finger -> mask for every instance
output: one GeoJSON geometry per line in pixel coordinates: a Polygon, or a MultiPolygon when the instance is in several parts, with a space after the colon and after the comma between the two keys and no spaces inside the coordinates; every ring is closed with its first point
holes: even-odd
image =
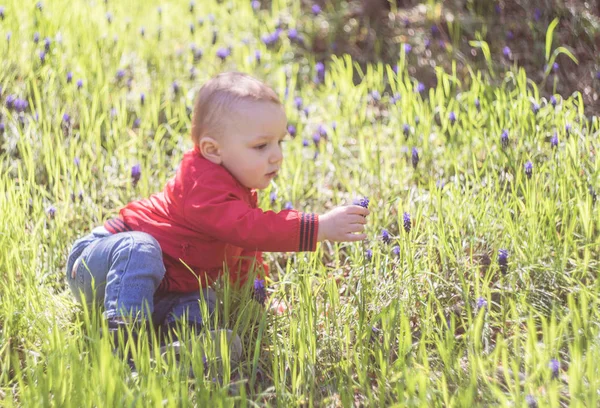
{"type": "Polygon", "coordinates": [[[364,216],[365,216],[369,215],[370,211],[366,208],[356,205],[351,205],[349,206],[348,207],[348,212],[352,214],[358,214],[364,216]]]}
{"type": "Polygon", "coordinates": [[[363,232],[365,227],[361,224],[350,224],[349,226],[348,224],[347,231],[348,233],[363,232]]]}
{"type": "Polygon", "coordinates": [[[356,215],[351,215],[351,217],[349,221],[349,224],[366,224],[367,222],[366,218],[364,216],[356,215]]]}
{"type": "Polygon", "coordinates": [[[366,239],[367,238],[366,234],[346,234],[346,241],[351,242],[362,241],[366,239]]]}

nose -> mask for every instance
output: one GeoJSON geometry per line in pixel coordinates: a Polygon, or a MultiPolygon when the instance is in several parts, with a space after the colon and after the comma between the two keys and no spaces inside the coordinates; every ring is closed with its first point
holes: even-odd
{"type": "Polygon", "coordinates": [[[278,145],[277,145],[270,157],[270,162],[273,163],[277,163],[282,161],[283,157],[283,155],[281,147],[278,145]]]}

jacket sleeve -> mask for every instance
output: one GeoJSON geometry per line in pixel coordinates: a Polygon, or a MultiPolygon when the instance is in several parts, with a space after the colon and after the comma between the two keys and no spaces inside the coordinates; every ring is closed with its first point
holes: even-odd
{"type": "Polygon", "coordinates": [[[264,211],[258,208],[253,208],[244,198],[244,192],[233,183],[226,180],[219,180],[219,182],[205,183],[193,186],[186,196],[183,207],[184,218],[189,227],[205,235],[216,239],[248,250],[274,252],[291,252],[316,251],[318,232],[318,214],[306,213],[293,210],[284,210],[277,213],[272,211],[264,211]]]}

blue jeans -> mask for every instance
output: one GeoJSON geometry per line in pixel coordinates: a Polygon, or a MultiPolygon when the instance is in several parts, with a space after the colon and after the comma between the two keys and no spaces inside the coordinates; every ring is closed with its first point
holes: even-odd
{"type": "Polygon", "coordinates": [[[90,306],[94,304],[105,306],[103,315],[108,319],[132,315],[152,322],[156,326],[165,328],[174,327],[176,321],[185,317],[187,324],[199,329],[203,323],[200,301],[205,300],[209,314],[213,312],[217,304],[216,293],[211,288],[207,288],[187,293],[175,293],[157,292],[158,287],[165,274],[165,268],[159,243],[150,235],[139,231],[135,231],[112,234],[103,227],[97,227],[89,234],[79,239],[74,243],[67,261],[67,279],[69,286],[75,297],[80,303],[85,302],[90,306]]]}

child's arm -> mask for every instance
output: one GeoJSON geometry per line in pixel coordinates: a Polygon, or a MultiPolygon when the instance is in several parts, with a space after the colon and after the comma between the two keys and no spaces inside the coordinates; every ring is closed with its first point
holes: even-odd
{"type": "Polygon", "coordinates": [[[315,251],[317,241],[327,240],[336,241],[357,241],[365,239],[367,235],[355,233],[364,231],[365,217],[370,211],[357,205],[338,207],[323,215],[302,212],[294,210],[284,210],[277,213],[254,208],[244,201],[241,193],[234,188],[215,183],[191,190],[184,201],[185,221],[190,227],[204,234],[246,249],[271,252],[288,252],[315,251]]]}

